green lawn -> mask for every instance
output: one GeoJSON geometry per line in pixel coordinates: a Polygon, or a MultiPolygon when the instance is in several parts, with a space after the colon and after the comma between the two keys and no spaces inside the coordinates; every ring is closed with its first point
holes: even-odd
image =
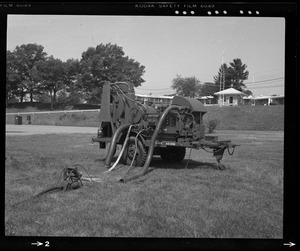
{"type": "MultiPolygon", "coordinates": [[[[12,236],[79,236],[102,237],[159,237],[224,238],[283,238],[283,132],[263,132],[219,131],[224,139],[230,139],[241,146],[237,148],[233,156],[224,153],[223,163],[228,167],[223,171],[216,169],[215,160],[208,152],[192,150],[190,163],[185,169],[187,158],[180,164],[163,164],[157,156],[150,164],[151,171],[145,176],[127,183],[119,183],[118,179],[123,176],[128,167],[121,165],[111,172],[104,174],[105,170],[103,160],[106,155],[106,150],[99,150],[98,144],[92,145],[90,141],[93,135],[86,134],[60,135],[6,136],[5,193],[5,235],[12,236]],[[87,169],[90,175],[100,177],[102,182],[93,182],[83,181],[84,187],[68,192],[61,192],[44,195],[38,198],[33,198],[34,195],[56,184],[63,168],[72,166],[79,163],[87,169]]],[[[84,170],[80,171],[87,176],[84,170]]],[[[137,167],[133,172],[139,171],[137,167]]],[[[186,155],[188,159],[189,149],[186,155]]]]}
{"type": "Polygon", "coordinates": [[[226,106],[222,107],[216,106],[206,106],[208,112],[204,115],[204,119],[207,121],[214,119],[220,120],[218,125],[216,129],[223,130],[238,130],[277,131],[284,131],[284,105],[275,105],[273,106],[226,106]]]}
{"type": "MultiPolygon", "coordinates": [[[[206,106],[207,112],[204,116],[204,121],[206,124],[211,120],[218,120],[217,130],[252,130],[275,131],[284,131],[284,105],[275,105],[273,106],[231,106],[227,107],[211,106],[206,106]]],[[[95,112],[79,112],[74,113],[38,114],[31,115],[31,124],[42,125],[88,126],[99,126],[99,112],[95,112]]],[[[30,112],[49,111],[49,105],[36,103],[35,105],[17,103],[5,109],[7,113],[26,112],[30,112]]],[[[91,109],[99,109],[99,106],[93,105],[83,104],[75,106],[65,106],[57,104],[56,109],[54,110],[91,109]]],[[[15,115],[6,115],[6,124],[15,124],[15,115]]],[[[27,115],[22,115],[22,124],[28,124],[27,115]]]]}

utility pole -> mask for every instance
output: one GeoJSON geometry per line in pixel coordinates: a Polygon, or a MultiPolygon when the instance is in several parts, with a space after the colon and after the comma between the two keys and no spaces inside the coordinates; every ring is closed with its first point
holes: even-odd
{"type": "MultiPolygon", "coordinates": [[[[252,79],[253,83],[255,83],[254,72],[253,73],[252,79]]],[[[253,96],[254,99],[253,100],[254,102],[252,102],[252,105],[255,105],[255,99],[253,96]]]]}
{"type": "MultiPolygon", "coordinates": [[[[224,52],[223,50],[222,59],[221,67],[220,82],[220,91],[224,90],[225,88],[225,76],[224,61],[224,52]]],[[[223,93],[223,98],[221,94],[222,100],[222,105],[224,105],[224,95],[223,93]]]]}

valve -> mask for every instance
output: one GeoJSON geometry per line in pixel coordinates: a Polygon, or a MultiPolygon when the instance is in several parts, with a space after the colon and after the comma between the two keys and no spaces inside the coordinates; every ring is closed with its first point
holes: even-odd
{"type": "Polygon", "coordinates": [[[79,187],[83,186],[81,179],[82,175],[82,173],[78,171],[77,167],[73,168],[65,168],[63,171],[64,186],[63,189],[64,191],[74,189],[81,188],[79,187]]]}

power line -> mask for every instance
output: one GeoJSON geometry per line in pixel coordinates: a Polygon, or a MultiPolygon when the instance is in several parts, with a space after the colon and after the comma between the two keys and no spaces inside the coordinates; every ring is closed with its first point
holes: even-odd
{"type": "Polygon", "coordinates": [[[269,87],[273,85],[274,84],[280,86],[284,86],[284,84],[280,83],[277,82],[279,81],[273,81],[275,82],[270,82],[266,84],[266,83],[258,85],[246,85],[246,87],[251,88],[256,88],[269,87]]]}
{"type": "MultiPolygon", "coordinates": [[[[164,96],[167,94],[164,92],[158,92],[160,93],[155,92],[151,92],[151,95],[155,96],[156,95],[160,96],[164,96]]],[[[149,93],[137,93],[140,94],[145,95],[149,95],[149,93]]],[[[173,94],[176,92],[174,91],[175,92],[171,93],[169,94],[173,94]]]]}
{"type": "MultiPolygon", "coordinates": [[[[248,85],[252,88],[261,88],[272,87],[271,85],[267,86],[256,86],[254,87],[250,85],[257,84],[265,83],[268,84],[268,83],[265,82],[277,82],[277,81],[285,79],[285,77],[277,77],[279,78],[275,78],[258,81],[245,83],[242,84],[248,85]]],[[[171,87],[163,88],[141,88],[137,87],[137,90],[146,91],[160,91],[167,90],[171,91],[172,89],[171,87]]],[[[210,83],[204,82],[205,86],[206,85],[216,86],[215,85],[214,83],[210,83]]],[[[163,92],[155,92],[153,93],[160,94],[165,93],[163,92]]],[[[203,82],[202,80],[201,82],[203,82]]]]}
{"type": "Polygon", "coordinates": [[[284,87],[281,85],[270,85],[268,86],[256,86],[249,88],[249,90],[256,89],[268,88],[275,87],[284,87]]]}
{"type": "Polygon", "coordinates": [[[166,90],[173,89],[171,87],[167,88],[142,88],[136,87],[140,90],[166,90]]]}
{"type": "Polygon", "coordinates": [[[270,79],[259,81],[251,82],[247,83],[243,83],[249,85],[250,84],[254,84],[259,83],[272,81],[277,80],[285,79],[285,77],[280,77],[278,78],[270,79]]]}
{"type": "Polygon", "coordinates": [[[283,70],[283,68],[279,67],[277,68],[275,68],[263,71],[253,71],[254,76],[255,75],[259,73],[273,72],[276,71],[278,72],[278,70],[283,70]]]}
{"type": "MultiPolygon", "coordinates": [[[[259,83],[269,82],[271,81],[276,82],[280,80],[285,79],[285,77],[278,77],[280,78],[276,78],[264,80],[252,82],[244,83],[242,84],[248,85],[259,83]]],[[[212,85],[216,86],[216,84],[214,83],[203,83],[206,85],[212,85]]]]}

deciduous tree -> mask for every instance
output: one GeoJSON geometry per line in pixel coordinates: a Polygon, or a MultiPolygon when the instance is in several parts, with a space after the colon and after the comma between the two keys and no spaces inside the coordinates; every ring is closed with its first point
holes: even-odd
{"type": "Polygon", "coordinates": [[[49,93],[51,100],[51,109],[53,109],[53,105],[56,101],[56,94],[60,89],[64,88],[64,86],[66,75],[65,69],[64,65],[62,61],[58,59],[56,59],[52,56],[51,56],[45,60],[40,60],[36,65],[37,70],[38,70],[41,83],[41,88],[49,93]]]}
{"type": "Polygon", "coordinates": [[[103,83],[106,81],[113,82],[122,81],[131,82],[135,87],[140,85],[145,81],[141,78],[145,71],[145,67],[138,62],[126,56],[122,48],[122,47],[109,43],[105,45],[103,44],[98,45],[96,48],[90,47],[86,51],[82,53],[82,57],[80,62],[81,68],[80,84],[82,89],[87,95],[88,100],[96,103],[100,103],[100,94],[102,90],[103,83]]]}
{"type": "MultiPolygon", "coordinates": [[[[34,68],[37,62],[45,60],[47,54],[43,51],[44,47],[40,45],[34,44],[24,44],[15,48],[14,53],[16,58],[15,62],[15,66],[18,70],[18,74],[20,78],[19,88],[25,92],[30,94],[30,100],[32,103],[34,94],[39,93],[38,86],[36,80],[36,71],[34,68]]],[[[22,97],[21,100],[22,102],[22,97]]]]}
{"type": "Polygon", "coordinates": [[[200,94],[202,96],[209,96],[214,94],[214,93],[219,91],[219,86],[214,83],[208,82],[204,83],[201,87],[200,94]]]}
{"type": "Polygon", "coordinates": [[[21,94],[26,95],[23,93],[19,93],[20,90],[18,85],[21,81],[21,80],[18,70],[16,66],[16,57],[15,53],[11,52],[12,51],[7,51],[6,58],[6,105],[7,106],[10,98],[19,97],[20,95],[21,94]]]}
{"type": "Polygon", "coordinates": [[[76,59],[69,59],[64,63],[65,73],[65,88],[60,95],[60,100],[71,104],[75,104],[80,103],[83,98],[84,100],[85,94],[83,89],[82,89],[80,84],[81,82],[79,81],[81,76],[81,68],[80,61],[76,59]]]}
{"type": "Polygon", "coordinates": [[[177,95],[188,97],[194,97],[198,96],[201,86],[200,81],[195,77],[182,77],[179,75],[178,75],[172,80],[172,84],[171,87],[175,90],[177,95]]]}

